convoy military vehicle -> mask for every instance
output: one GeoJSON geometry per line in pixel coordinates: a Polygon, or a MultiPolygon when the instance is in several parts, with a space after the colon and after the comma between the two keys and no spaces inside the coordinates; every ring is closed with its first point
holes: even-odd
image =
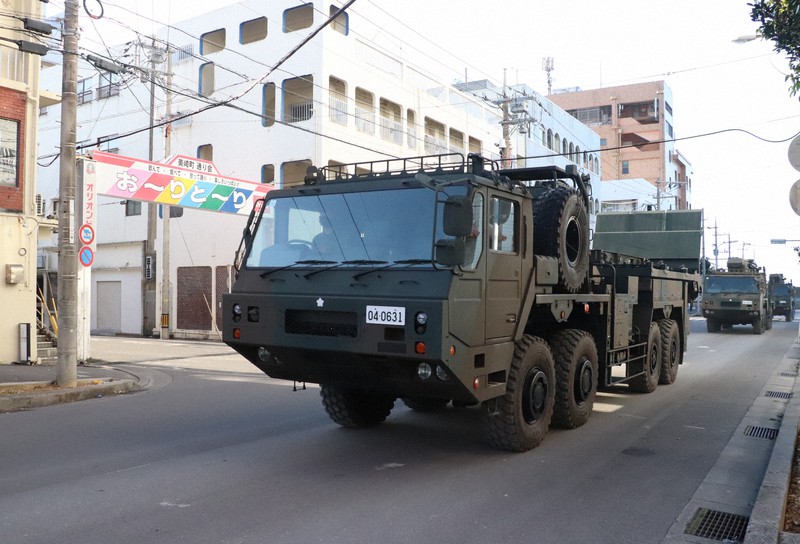
{"type": "Polygon", "coordinates": [[[791,282],[787,282],[783,274],[770,274],[768,288],[770,302],[773,316],[778,315],[783,315],[785,319],[788,323],[793,320],[795,308],[794,290],[791,282]]]}
{"type": "Polygon", "coordinates": [[[265,201],[258,202],[249,218],[236,259],[237,277],[231,293],[223,297],[223,340],[272,378],[319,384],[323,405],[334,422],[346,427],[368,427],[385,421],[398,398],[413,410],[428,411],[453,406],[480,405],[487,436],[496,447],[521,452],[539,445],[551,424],[570,429],[584,424],[590,416],[598,387],[618,386],[645,394],[676,380],[689,332],[687,305],[697,294],[701,211],[616,214],[598,220],[595,249],[590,250],[588,207],[591,193],[588,176],[554,167],[505,169],[476,155],[451,154],[309,169],[305,185],[269,192],[265,201]]]}
{"type": "Polygon", "coordinates": [[[705,276],[704,281],[702,301],[702,311],[706,321],[708,332],[719,332],[721,328],[729,328],[737,324],[752,325],[754,334],[761,334],[772,327],[772,313],[768,294],[766,272],[751,259],[729,258],[727,262],[727,270],[714,272],[705,276]]]}

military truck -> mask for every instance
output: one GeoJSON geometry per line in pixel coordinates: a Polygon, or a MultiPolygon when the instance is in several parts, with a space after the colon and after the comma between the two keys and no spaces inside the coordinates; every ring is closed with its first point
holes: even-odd
{"type": "Polygon", "coordinates": [[[646,394],[676,380],[689,332],[687,303],[697,295],[701,212],[648,212],[598,218],[597,236],[604,238],[609,250],[590,249],[588,210],[591,188],[587,176],[554,167],[505,169],[476,155],[451,154],[309,169],[303,186],[271,191],[250,215],[236,258],[237,277],[231,293],[223,297],[223,340],[272,378],[319,384],[323,406],[332,420],[345,427],[369,427],[385,421],[398,398],[415,411],[479,405],[487,436],[494,446],[513,451],[529,450],[542,442],[551,424],[569,429],[584,425],[591,414],[598,387],[616,387],[646,394]],[[640,255],[622,255],[621,249],[639,250],[640,255]],[[647,255],[659,247],[665,255],[647,255]]]}
{"type": "Polygon", "coordinates": [[[790,322],[793,320],[795,308],[794,288],[791,282],[787,282],[783,274],[770,274],[768,287],[769,299],[773,316],[778,315],[784,316],[786,322],[790,322]]]}
{"type": "Polygon", "coordinates": [[[729,258],[727,262],[727,270],[716,271],[704,277],[702,311],[706,321],[708,333],[719,332],[721,328],[730,328],[734,325],[741,324],[752,325],[754,334],[761,334],[772,327],[772,313],[768,294],[766,272],[751,259],[729,258]]]}

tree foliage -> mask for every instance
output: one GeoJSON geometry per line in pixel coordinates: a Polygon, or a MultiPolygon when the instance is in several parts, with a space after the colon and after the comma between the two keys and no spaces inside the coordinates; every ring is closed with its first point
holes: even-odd
{"type": "Polygon", "coordinates": [[[783,52],[788,56],[790,72],[786,77],[789,87],[790,94],[794,96],[800,94],[800,0],[759,0],[748,4],[751,8],[751,19],[760,24],[759,32],[766,39],[774,41],[774,49],[779,52],[783,52]]]}

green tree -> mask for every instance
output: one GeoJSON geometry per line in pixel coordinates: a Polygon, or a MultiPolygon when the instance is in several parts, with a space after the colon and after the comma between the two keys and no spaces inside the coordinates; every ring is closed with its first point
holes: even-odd
{"type": "Polygon", "coordinates": [[[783,52],[788,56],[790,72],[786,77],[786,81],[789,82],[789,90],[792,97],[800,92],[800,0],[760,0],[748,4],[751,8],[751,19],[760,24],[759,32],[766,39],[774,41],[774,51],[783,52]]]}

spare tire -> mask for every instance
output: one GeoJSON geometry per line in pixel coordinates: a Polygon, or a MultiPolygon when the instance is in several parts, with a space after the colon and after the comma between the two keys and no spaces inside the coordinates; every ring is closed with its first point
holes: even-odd
{"type": "Polygon", "coordinates": [[[587,212],[577,192],[567,187],[557,187],[546,192],[534,203],[534,253],[538,255],[556,257],[558,261],[560,284],[569,292],[577,292],[587,279],[589,267],[589,224],[587,212]]]}

